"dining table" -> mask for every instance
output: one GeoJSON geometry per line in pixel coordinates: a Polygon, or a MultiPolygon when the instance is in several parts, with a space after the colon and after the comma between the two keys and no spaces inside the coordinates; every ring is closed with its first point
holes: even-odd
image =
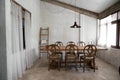
{"type": "MultiPolygon", "coordinates": [[[[101,50],[107,50],[107,48],[99,46],[96,46],[96,47],[98,51],[101,50]]],[[[59,46],[60,50],[61,51],[65,51],[66,46],[59,46]]],[[[83,50],[85,46],[78,46],[78,50],[83,50]]],[[[48,50],[48,44],[46,47],[42,47],[41,50],[48,50]]]]}
{"type": "MultiPolygon", "coordinates": [[[[100,49],[100,51],[103,50],[107,50],[107,48],[99,46],[96,46],[98,52],[100,49]]],[[[60,50],[61,51],[65,51],[66,50],[66,46],[64,44],[63,46],[59,46],[60,50]]],[[[45,45],[47,46],[41,48],[41,50],[43,50],[48,51],[49,49],[48,50],[49,45],[45,45]]],[[[82,50],[80,51],[84,50],[84,47],[86,46],[78,46],[78,50],[82,50]]],[[[98,69],[98,66],[96,66],[95,69],[98,69]]],[[[65,63],[65,61],[60,62],[63,63],[65,63]]],[[[81,63],[79,60],[78,63],[81,63]]]]}

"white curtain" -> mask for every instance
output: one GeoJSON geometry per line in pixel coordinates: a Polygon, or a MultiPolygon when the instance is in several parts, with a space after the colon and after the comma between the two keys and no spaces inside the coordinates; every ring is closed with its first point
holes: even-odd
{"type": "Polygon", "coordinates": [[[111,24],[112,20],[112,16],[111,15],[101,20],[100,19],[100,24],[99,28],[100,26],[99,31],[100,31],[99,35],[100,33],[99,37],[98,44],[102,46],[108,47],[108,48],[112,46],[110,45],[115,45],[116,43],[116,24],[111,24]]]}
{"type": "Polygon", "coordinates": [[[21,6],[20,6],[15,3],[11,1],[11,18],[12,26],[11,24],[12,28],[11,26],[12,30],[11,28],[12,32],[11,30],[12,36],[12,51],[10,63],[11,63],[11,77],[12,75],[11,79],[8,80],[18,80],[18,78],[21,78],[25,72],[25,71],[27,68],[31,68],[31,65],[32,67],[34,61],[35,61],[34,55],[35,51],[34,49],[31,49],[31,43],[30,39],[31,33],[31,24],[30,13],[26,11],[25,12],[24,19],[25,17],[25,36],[26,48],[24,51],[23,46],[23,31],[22,26],[23,28],[22,23],[23,25],[22,20],[22,10],[21,6]]]}
{"type": "Polygon", "coordinates": [[[12,16],[11,14],[12,18],[11,17],[12,21],[12,30],[11,28],[12,32],[11,30],[12,34],[12,54],[13,52],[12,57],[12,62],[11,60],[12,68],[12,80],[17,80],[18,77],[22,77],[22,68],[21,64],[20,51],[20,43],[19,45],[20,41],[19,43],[20,40],[19,34],[20,35],[19,31],[20,33],[19,28],[22,27],[22,21],[21,23],[22,15],[21,11],[22,11],[21,7],[12,2],[11,8],[12,12],[12,16]]]}
{"type": "Polygon", "coordinates": [[[24,18],[25,16],[25,33],[26,39],[25,37],[26,48],[27,52],[26,50],[26,58],[27,68],[31,68],[32,64],[33,64],[32,55],[32,51],[30,50],[31,48],[31,43],[30,45],[31,41],[30,37],[31,35],[31,18],[30,20],[31,17],[29,12],[25,11],[24,18]]]}

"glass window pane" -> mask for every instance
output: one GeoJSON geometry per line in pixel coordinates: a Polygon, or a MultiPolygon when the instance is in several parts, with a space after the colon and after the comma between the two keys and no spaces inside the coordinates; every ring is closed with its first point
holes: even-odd
{"type": "Polygon", "coordinates": [[[112,19],[112,21],[118,20],[117,19],[117,13],[115,13],[111,15],[112,19]]]}
{"type": "Polygon", "coordinates": [[[107,32],[107,46],[116,45],[116,24],[111,24],[113,25],[109,24],[108,23],[107,32]]]}
{"type": "Polygon", "coordinates": [[[111,23],[112,19],[112,18],[111,14],[110,16],[106,17],[106,21],[107,23],[111,23]]]}
{"type": "Polygon", "coordinates": [[[106,23],[107,19],[106,21],[106,18],[100,20],[101,25],[106,23]]]}
{"type": "Polygon", "coordinates": [[[106,25],[101,25],[100,28],[100,36],[99,41],[99,45],[105,46],[106,44],[106,25]]]}

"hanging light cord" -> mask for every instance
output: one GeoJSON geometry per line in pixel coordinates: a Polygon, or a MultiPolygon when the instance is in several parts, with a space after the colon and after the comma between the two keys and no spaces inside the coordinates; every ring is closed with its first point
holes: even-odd
{"type": "Polygon", "coordinates": [[[79,25],[81,25],[81,14],[79,12],[79,25]]]}
{"type": "Polygon", "coordinates": [[[77,9],[76,4],[76,0],[75,1],[75,23],[77,21],[76,18],[76,7],[77,9]]]}
{"type": "Polygon", "coordinates": [[[73,25],[69,27],[74,28],[81,28],[81,26],[77,25],[76,13],[77,11],[76,0],[75,1],[75,21],[73,25]]]}

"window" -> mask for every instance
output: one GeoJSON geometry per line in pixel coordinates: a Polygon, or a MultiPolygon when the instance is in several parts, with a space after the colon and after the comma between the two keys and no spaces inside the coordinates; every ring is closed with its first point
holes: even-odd
{"type": "Polygon", "coordinates": [[[117,12],[113,14],[108,16],[108,17],[105,18],[100,20],[100,24],[99,28],[100,32],[99,30],[100,33],[99,34],[98,45],[106,46],[107,47],[112,47],[110,46],[117,48],[119,48],[120,44],[120,12],[117,12]]]}
{"type": "Polygon", "coordinates": [[[25,15],[24,17],[25,13],[25,11],[26,10],[22,9],[22,30],[23,34],[22,32],[23,36],[22,35],[23,39],[23,49],[26,49],[25,38],[25,15]]]}
{"type": "Polygon", "coordinates": [[[12,24],[10,25],[12,25],[11,29],[12,27],[11,31],[12,35],[11,34],[12,39],[11,37],[12,41],[11,39],[12,43],[12,52],[15,53],[23,50],[24,49],[30,49],[31,48],[30,45],[31,42],[30,39],[31,34],[30,36],[31,30],[31,13],[15,2],[11,2],[11,20],[12,24]]]}

